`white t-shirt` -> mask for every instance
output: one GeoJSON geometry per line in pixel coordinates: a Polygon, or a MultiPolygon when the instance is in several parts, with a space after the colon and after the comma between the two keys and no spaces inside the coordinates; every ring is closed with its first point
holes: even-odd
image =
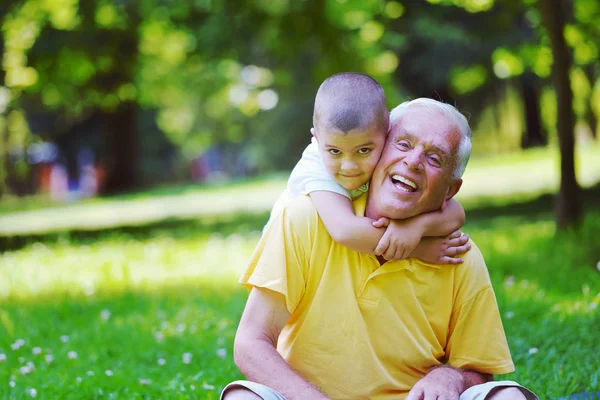
{"type": "Polygon", "coordinates": [[[346,197],[350,200],[369,190],[369,182],[367,182],[357,189],[349,191],[340,186],[326,169],[320,155],[317,142],[313,136],[310,143],[304,151],[301,158],[292,171],[288,180],[287,187],[276,202],[271,212],[271,218],[283,209],[291,200],[300,195],[306,195],[316,191],[327,191],[337,193],[346,197]]]}

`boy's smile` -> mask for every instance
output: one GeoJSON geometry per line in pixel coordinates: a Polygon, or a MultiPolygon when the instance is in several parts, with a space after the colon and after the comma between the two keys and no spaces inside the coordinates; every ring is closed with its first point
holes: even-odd
{"type": "Polygon", "coordinates": [[[317,132],[314,128],[310,130],[317,140],[320,154],[326,169],[345,190],[353,190],[357,189],[370,180],[374,169],[381,155],[385,141],[386,133],[374,124],[372,127],[352,130],[346,133],[335,129],[321,129],[317,132]]]}

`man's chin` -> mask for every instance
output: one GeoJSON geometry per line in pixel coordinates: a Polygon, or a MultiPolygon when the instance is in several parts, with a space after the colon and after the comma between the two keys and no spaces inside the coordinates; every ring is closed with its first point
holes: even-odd
{"type": "Polygon", "coordinates": [[[421,213],[414,203],[410,202],[400,201],[396,201],[390,202],[384,205],[383,216],[387,217],[391,219],[404,219],[412,217],[417,215],[421,213]]]}

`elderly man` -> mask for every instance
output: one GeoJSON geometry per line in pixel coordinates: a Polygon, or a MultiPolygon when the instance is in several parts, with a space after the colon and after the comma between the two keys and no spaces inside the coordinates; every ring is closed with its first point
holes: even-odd
{"type": "MultiPolygon", "coordinates": [[[[530,391],[513,382],[493,382],[493,374],[505,374],[514,370],[490,280],[482,255],[474,244],[461,265],[442,267],[413,258],[400,261],[389,261],[343,247],[331,239],[308,197],[301,196],[273,221],[260,242],[241,281],[252,289],[236,335],[234,354],[237,366],[250,381],[239,381],[229,385],[223,392],[224,399],[403,399],[412,400],[537,399],[530,391]]],[[[372,178],[369,193],[354,200],[355,213],[375,219],[382,217],[403,219],[438,209],[458,192],[462,183],[461,177],[470,153],[470,129],[466,120],[454,107],[433,100],[419,99],[400,105],[390,113],[390,130],[384,151],[372,178]]]]}

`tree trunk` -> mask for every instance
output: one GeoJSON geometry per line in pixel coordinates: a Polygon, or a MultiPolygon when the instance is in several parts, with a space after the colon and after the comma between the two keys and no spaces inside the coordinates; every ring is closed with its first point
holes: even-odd
{"type": "Polygon", "coordinates": [[[526,72],[521,75],[521,89],[525,110],[526,130],[522,138],[522,149],[540,146],[545,146],[547,143],[547,138],[542,128],[540,113],[538,88],[536,82],[536,75],[531,72],[526,72]]]}
{"type": "Polygon", "coordinates": [[[137,169],[139,154],[138,148],[136,116],[136,109],[135,104],[131,102],[127,102],[122,104],[117,112],[106,115],[107,122],[106,127],[107,142],[109,159],[106,169],[107,174],[103,192],[107,194],[113,194],[125,192],[135,188],[139,185],[137,169]]]}
{"type": "Polygon", "coordinates": [[[592,89],[590,92],[590,96],[587,102],[586,114],[585,117],[586,121],[589,126],[592,136],[595,140],[597,137],[597,129],[598,119],[596,115],[592,105],[593,101],[593,94],[594,86],[596,81],[595,66],[594,64],[590,64],[582,68],[589,82],[592,89]]]}
{"type": "Polygon", "coordinates": [[[555,213],[558,230],[575,228],[580,224],[582,217],[582,210],[580,189],[575,176],[574,131],[574,114],[572,105],[573,95],[570,84],[569,75],[571,64],[571,58],[563,34],[565,23],[565,2],[561,0],[540,0],[539,4],[543,22],[550,38],[553,60],[552,72],[554,85],[556,90],[557,104],[557,127],[561,159],[561,176],[560,187],[555,206],[555,213]]]}

